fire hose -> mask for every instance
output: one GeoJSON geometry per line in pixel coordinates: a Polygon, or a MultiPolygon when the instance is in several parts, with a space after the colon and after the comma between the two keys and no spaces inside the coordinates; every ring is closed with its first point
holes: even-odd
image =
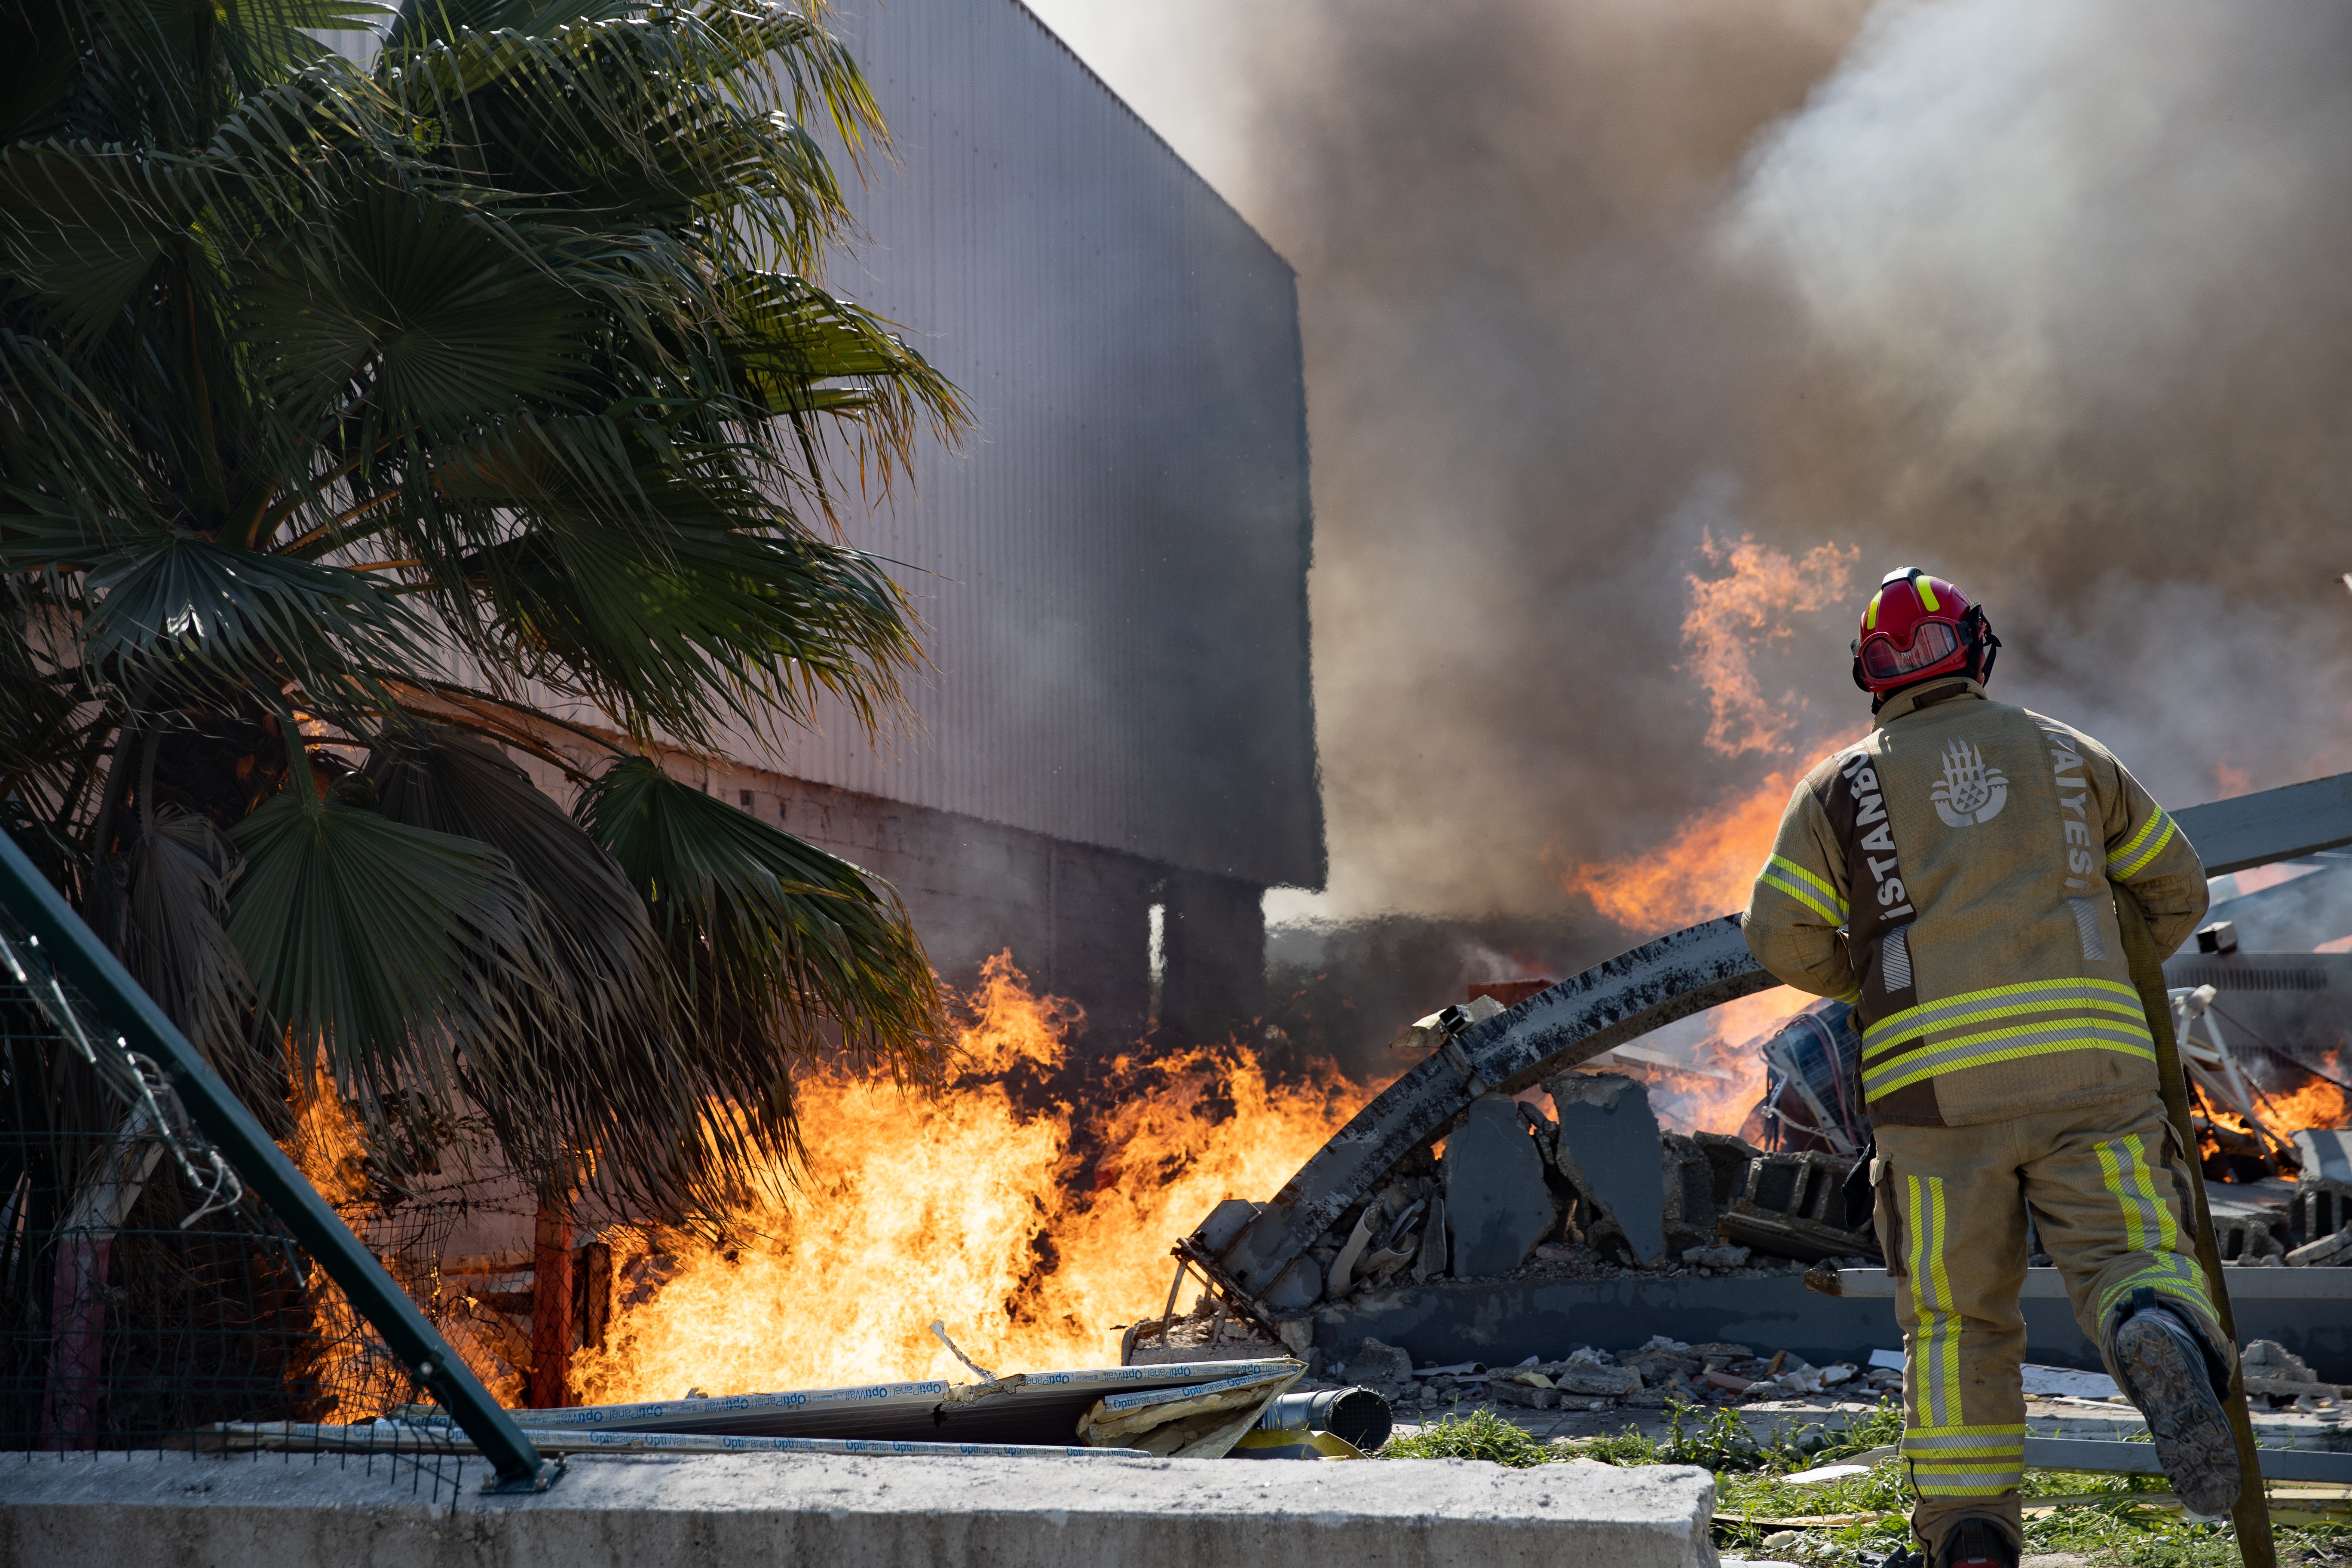
{"type": "MultiPolygon", "coordinates": [[[[2138,992],[2155,1045],[2162,1095],[2186,1163],[2193,1203],[2198,1257],[2221,1331],[2236,1345],[2237,1332],[2210,1215],[2161,959],[2139,904],[2128,889],[2116,886],[2118,918],[2133,982],[2138,992]]],[[[2242,1563],[2249,1568],[2277,1568],[2265,1490],[2242,1374],[2233,1358],[2224,1403],[2238,1450],[2242,1482],[2231,1515],[2242,1563]]]]}

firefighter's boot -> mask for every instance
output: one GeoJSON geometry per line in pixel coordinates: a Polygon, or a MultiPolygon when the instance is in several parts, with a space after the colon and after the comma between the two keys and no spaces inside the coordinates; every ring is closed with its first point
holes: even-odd
{"type": "Polygon", "coordinates": [[[1951,1528],[1934,1558],[1934,1568],[2020,1568],[2020,1548],[1998,1521],[1981,1517],[1964,1518],[1951,1528]]]}
{"type": "Polygon", "coordinates": [[[2179,1317],[2160,1305],[2142,1305],[2121,1319],[2112,1338],[2112,1359],[2124,1392],[2147,1419],[2159,1462],[2188,1510],[2211,1519],[2228,1514],[2238,1498],[2242,1476],[2234,1434],[2210,1378],[2205,1348],[2179,1317]]]}

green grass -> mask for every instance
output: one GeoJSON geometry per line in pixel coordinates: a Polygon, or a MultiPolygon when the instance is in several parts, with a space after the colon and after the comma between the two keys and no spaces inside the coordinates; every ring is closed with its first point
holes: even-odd
{"type": "Polygon", "coordinates": [[[1483,1407],[1466,1415],[1454,1415],[1423,1426],[1412,1434],[1393,1438],[1378,1452],[1381,1458],[1455,1458],[1486,1460],[1516,1468],[1530,1468],[1564,1457],[1520,1427],[1483,1407]]]}
{"type": "MultiPolygon", "coordinates": [[[[1901,1462],[1889,1458],[1863,1474],[1823,1485],[1789,1486],[1782,1477],[1895,1443],[1903,1430],[1900,1403],[1890,1399],[1843,1429],[1817,1426],[1778,1431],[1759,1442],[1733,1411],[1675,1407],[1664,1439],[1632,1431],[1556,1444],[1545,1443],[1488,1409],[1450,1415],[1388,1443],[1377,1457],[1476,1459],[1524,1468],[1580,1457],[1622,1466],[1693,1463],[1715,1472],[1718,1489],[1717,1540],[1727,1551],[1831,1568],[1868,1568],[1906,1540],[1910,1495],[1901,1462]],[[1735,1521],[1725,1514],[1769,1519],[1868,1514],[1853,1524],[1798,1530],[1794,1539],[1767,1549],[1762,1542],[1784,1527],[1735,1521]]],[[[2025,1553],[2076,1552],[2093,1568],[2222,1568],[2240,1560],[2230,1527],[2197,1524],[2148,1500],[2167,1489],[2160,1477],[2032,1470],[2022,1489],[2030,1507],[2033,1498],[2099,1496],[2102,1500],[2063,1508],[2025,1523],[2025,1553]]],[[[2352,1568],[2352,1526],[2322,1525],[2275,1530],[2280,1563],[2352,1568]]]]}

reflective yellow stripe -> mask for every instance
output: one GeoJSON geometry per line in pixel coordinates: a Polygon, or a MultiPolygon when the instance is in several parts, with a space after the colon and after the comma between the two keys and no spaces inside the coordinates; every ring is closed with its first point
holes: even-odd
{"type": "Polygon", "coordinates": [[[1933,614],[1938,611],[1939,604],[1929,579],[1915,572],[1908,579],[1914,587],[1924,611],[1933,614]]]}
{"type": "Polygon", "coordinates": [[[2168,846],[2175,835],[2175,827],[2168,814],[2159,806],[2135,836],[2107,856],[2108,875],[2116,880],[2127,880],[2149,865],[2168,846]]]}
{"type": "Polygon", "coordinates": [[[2109,1011],[2145,1020],[2137,991],[2123,983],[2086,977],[2025,982],[1969,992],[1916,1005],[1867,1026],[1864,1037],[1866,1055],[1930,1031],[2070,1004],[2109,1011]]]}
{"type": "Polygon", "coordinates": [[[2179,1254],[2157,1254],[2150,1266],[2110,1286],[2101,1296],[2094,1317],[2102,1323],[2108,1321],[2118,1303],[2134,1291],[2144,1287],[2192,1306],[2207,1321],[2215,1316],[2203,1273],[2194,1259],[2179,1254]]]}
{"type": "Polygon", "coordinates": [[[1846,901],[1832,884],[1815,875],[1805,868],[1776,853],[1770,858],[1769,864],[1778,867],[1818,892],[1821,896],[1844,909],[1846,901]]]}
{"type": "Polygon", "coordinates": [[[1758,880],[1762,884],[1775,888],[1814,911],[1833,925],[1843,925],[1846,921],[1845,901],[1828,885],[1782,857],[1774,855],[1758,880]]]}
{"type": "Polygon", "coordinates": [[[1966,1425],[1906,1429],[1898,1449],[1909,1464],[1914,1489],[1923,1495],[1962,1496],[1994,1496],[2015,1489],[2021,1481],[2026,1428],[2022,1424],[1966,1425]]]}
{"type": "Polygon", "coordinates": [[[1918,1372],[1918,1412],[1925,1427],[1948,1426],[1958,1413],[1958,1341],[1960,1329],[1944,1256],[1948,1220],[1941,1178],[1906,1174],[1906,1220],[1911,1241],[1910,1280],[1919,1322],[1913,1335],[1910,1365],[1918,1372]]]}
{"type": "Polygon", "coordinates": [[[1792,883],[1783,880],[1769,871],[1759,878],[1759,884],[1773,888],[1802,904],[1831,924],[1843,926],[1845,919],[1837,911],[1830,909],[1806,890],[1792,883]]]}
{"type": "Polygon", "coordinates": [[[1966,1457],[1994,1458],[2022,1454],[2026,1430],[2022,1425],[1906,1429],[1900,1440],[1900,1451],[1905,1455],[1943,1459],[1966,1457]]]}
{"type": "Polygon", "coordinates": [[[2102,1173],[2103,1184],[2115,1200],[2123,1216],[2126,1249],[2136,1252],[2146,1250],[2146,1228],[2139,1206],[2125,1190],[2115,1142],[2102,1142],[2094,1148],[2102,1173]]]}
{"type": "Polygon", "coordinates": [[[2077,1037],[2090,1037],[2121,1046],[2153,1047],[2144,1017],[2102,1011],[2068,1017],[2029,1018],[1965,1035],[1950,1036],[1930,1042],[1908,1040],[1864,1051],[1865,1070],[1874,1066],[1882,1070],[1916,1063],[1922,1056],[1954,1057],[1971,1055],[1978,1047],[2014,1044],[2053,1043],[2071,1047],[2077,1037]]]}
{"type": "Polygon", "coordinates": [[[1864,1069],[1865,1096],[1874,1099],[1937,1074],[2075,1050],[2104,1050],[2154,1061],[2154,1045],[2078,1032],[2057,1038],[2007,1047],[1992,1046],[1959,1052],[1938,1051],[1902,1057],[1864,1069]]]}
{"type": "Polygon", "coordinates": [[[1875,630],[1883,595],[1883,589],[1880,593],[1874,594],[1866,609],[1864,620],[1864,631],[1875,630]]]}
{"type": "Polygon", "coordinates": [[[2132,1171],[2139,1196],[2146,1206],[2156,1217],[2156,1249],[2168,1253],[2176,1252],[2180,1237],[2171,1205],[2160,1200],[2155,1190],[2152,1168],[2143,1155],[2137,1140],[2134,1140],[2132,1150],[2132,1171]]]}
{"type": "Polygon", "coordinates": [[[1948,1476],[1917,1465],[1913,1466],[1915,1489],[1923,1496],[1953,1497],[2000,1497],[2016,1489],[2022,1481],[2022,1463],[2014,1468],[1948,1476]]]}

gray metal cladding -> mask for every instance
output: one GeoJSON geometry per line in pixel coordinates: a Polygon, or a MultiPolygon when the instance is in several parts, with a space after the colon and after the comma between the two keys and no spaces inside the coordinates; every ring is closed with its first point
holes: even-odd
{"type": "Polygon", "coordinates": [[[1319,885],[1324,867],[1308,681],[1306,579],[1310,546],[1304,396],[1294,280],[1284,260],[1024,8],[1006,0],[848,0],[832,13],[879,98],[899,161],[871,160],[865,187],[846,177],[865,236],[825,282],[895,320],[971,400],[980,427],[961,456],[927,448],[891,502],[847,522],[854,541],[898,562],[927,622],[931,669],[911,693],[918,725],[875,748],[838,710],[784,752],[788,771],[809,779],[1258,883],[1319,885]]]}

